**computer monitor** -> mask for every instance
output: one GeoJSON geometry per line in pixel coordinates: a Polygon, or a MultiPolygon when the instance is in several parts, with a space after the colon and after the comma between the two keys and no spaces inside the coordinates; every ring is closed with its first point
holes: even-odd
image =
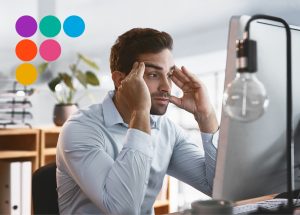
{"type": "MultiPolygon", "coordinates": [[[[236,200],[248,199],[269,194],[273,194],[283,192],[287,190],[286,169],[286,36],[284,27],[279,23],[272,22],[264,20],[251,21],[250,38],[256,40],[257,44],[257,77],[265,85],[269,100],[269,106],[263,116],[257,120],[249,123],[244,123],[236,121],[230,118],[222,111],[220,130],[220,136],[217,155],[217,162],[216,171],[213,188],[213,198],[217,199],[236,200]]],[[[292,63],[293,105],[294,153],[294,158],[295,190],[300,188],[300,27],[291,26],[292,36],[292,63]]],[[[231,18],[230,24],[227,53],[227,58],[225,76],[225,87],[235,77],[236,59],[236,40],[243,38],[244,27],[250,16],[236,16],[231,18]]]]}

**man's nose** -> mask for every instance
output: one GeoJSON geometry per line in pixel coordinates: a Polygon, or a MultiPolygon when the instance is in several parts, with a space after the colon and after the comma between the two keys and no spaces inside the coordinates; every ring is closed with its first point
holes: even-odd
{"type": "Polygon", "coordinates": [[[171,88],[171,82],[167,77],[163,77],[160,82],[159,90],[161,91],[170,92],[171,88]]]}

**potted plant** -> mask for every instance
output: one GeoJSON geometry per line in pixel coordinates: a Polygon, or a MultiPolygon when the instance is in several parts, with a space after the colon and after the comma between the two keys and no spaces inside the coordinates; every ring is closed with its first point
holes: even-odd
{"type": "MultiPolygon", "coordinates": [[[[79,67],[79,65],[81,62],[87,65],[91,69],[96,70],[100,70],[97,64],[82,54],[78,53],[77,56],[76,62],[69,65],[70,72],[59,72],[53,79],[48,82],[48,86],[53,93],[57,101],[57,102],[54,108],[53,117],[54,122],[57,126],[61,126],[66,121],[70,114],[77,110],[77,101],[75,101],[75,96],[78,91],[77,86],[82,85],[86,90],[89,85],[95,86],[99,86],[100,84],[99,80],[94,72],[91,70],[82,71],[79,67]],[[78,82],[77,85],[74,81],[78,82]]],[[[44,72],[50,64],[46,62],[39,65],[39,71],[44,72]]]]}

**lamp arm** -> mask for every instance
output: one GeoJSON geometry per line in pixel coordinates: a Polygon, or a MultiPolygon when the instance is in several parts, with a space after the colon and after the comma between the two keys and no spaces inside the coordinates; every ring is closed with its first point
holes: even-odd
{"type": "Polygon", "coordinates": [[[249,38],[250,38],[250,23],[254,20],[260,19],[264,19],[282,23],[284,25],[286,32],[286,42],[287,68],[286,72],[287,72],[287,93],[286,97],[287,97],[286,103],[287,107],[286,116],[287,119],[286,124],[286,144],[287,166],[287,183],[288,203],[288,207],[291,208],[293,207],[293,198],[292,194],[293,184],[292,178],[293,180],[292,163],[292,143],[293,139],[292,128],[292,72],[291,43],[291,33],[290,28],[286,21],[278,17],[271,16],[267,15],[258,14],[251,17],[246,24],[245,29],[245,36],[249,38]]]}

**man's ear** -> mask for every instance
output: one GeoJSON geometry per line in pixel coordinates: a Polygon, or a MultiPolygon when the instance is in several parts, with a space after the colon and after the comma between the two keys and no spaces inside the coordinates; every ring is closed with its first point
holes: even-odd
{"type": "Polygon", "coordinates": [[[121,82],[126,76],[126,74],[119,71],[113,71],[112,74],[112,79],[114,83],[116,89],[120,86],[121,82]]]}

